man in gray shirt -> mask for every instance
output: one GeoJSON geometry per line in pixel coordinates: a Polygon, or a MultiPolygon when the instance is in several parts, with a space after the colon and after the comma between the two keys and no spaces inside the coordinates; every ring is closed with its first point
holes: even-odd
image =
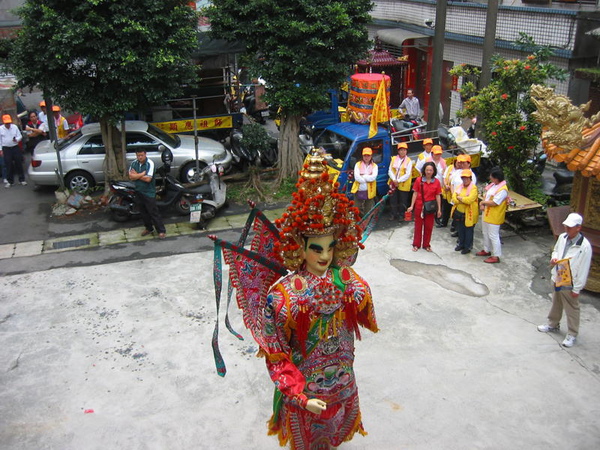
{"type": "Polygon", "coordinates": [[[399,107],[399,110],[405,109],[406,111],[405,119],[410,120],[417,120],[420,116],[420,104],[418,98],[415,97],[412,89],[407,89],[407,96],[402,102],[399,107]]]}

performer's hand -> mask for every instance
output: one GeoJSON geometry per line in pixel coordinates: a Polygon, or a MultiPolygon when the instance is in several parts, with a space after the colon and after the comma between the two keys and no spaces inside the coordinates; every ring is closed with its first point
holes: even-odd
{"type": "Polygon", "coordinates": [[[326,409],[327,406],[325,402],[319,399],[310,399],[307,401],[306,408],[307,410],[315,414],[319,414],[326,409]]]}
{"type": "Polygon", "coordinates": [[[572,292],[571,290],[571,297],[574,298],[578,298],[580,294],[578,293],[572,292]]]}
{"type": "Polygon", "coordinates": [[[550,261],[550,265],[553,266],[555,266],[558,260],[557,258],[552,258],[550,261]]]}

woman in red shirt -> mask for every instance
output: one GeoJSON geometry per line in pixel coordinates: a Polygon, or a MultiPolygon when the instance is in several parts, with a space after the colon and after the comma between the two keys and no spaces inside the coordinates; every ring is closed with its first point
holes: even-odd
{"type": "Polygon", "coordinates": [[[417,178],[412,187],[413,193],[411,205],[406,211],[413,212],[415,225],[413,241],[413,251],[418,251],[421,247],[425,248],[428,252],[432,251],[430,243],[434,221],[434,217],[441,218],[441,185],[438,179],[436,179],[437,170],[434,162],[426,162],[422,169],[422,176],[417,178]],[[426,215],[423,209],[423,204],[428,201],[435,201],[437,206],[436,210],[432,213],[426,215]]]}

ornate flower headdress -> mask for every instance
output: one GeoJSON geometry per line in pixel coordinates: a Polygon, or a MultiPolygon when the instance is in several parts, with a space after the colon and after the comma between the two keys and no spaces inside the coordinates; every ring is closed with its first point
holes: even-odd
{"type": "MultiPolygon", "coordinates": [[[[213,235],[208,236],[215,241],[214,268],[213,266],[217,316],[212,345],[218,374],[223,377],[227,371],[218,345],[219,324],[218,319],[222,286],[222,269],[221,252],[229,269],[229,278],[227,310],[235,287],[238,306],[243,313],[244,324],[251,331],[254,338],[261,348],[268,348],[269,343],[263,339],[264,327],[262,314],[268,290],[280,277],[300,268],[303,262],[301,246],[305,245],[304,238],[334,234],[336,242],[333,264],[340,266],[353,266],[359,248],[364,248],[363,244],[376,223],[387,198],[386,194],[372,210],[359,221],[359,211],[345,195],[337,192],[339,187],[337,183],[331,183],[326,163],[319,149],[313,149],[306,161],[300,176],[291,206],[274,224],[250,201],[251,211],[237,243],[222,240],[213,235]],[[251,230],[255,230],[249,249],[244,246],[251,230]]],[[[227,314],[224,322],[231,333],[243,340],[241,335],[232,329],[227,314]]]]}
{"type": "Polygon", "coordinates": [[[292,202],[280,219],[276,220],[275,224],[280,231],[280,242],[276,243],[276,252],[281,256],[284,265],[289,271],[297,270],[303,262],[302,253],[305,238],[319,236],[334,235],[337,241],[335,248],[334,264],[338,265],[343,261],[348,259],[364,246],[360,243],[362,235],[361,228],[356,225],[360,217],[359,211],[345,195],[338,192],[338,184],[331,181],[327,168],[327,164],[319,149],[313,149],[305,162],[297,184],[297,191],[293,193],[293,198],[292,202]]]}

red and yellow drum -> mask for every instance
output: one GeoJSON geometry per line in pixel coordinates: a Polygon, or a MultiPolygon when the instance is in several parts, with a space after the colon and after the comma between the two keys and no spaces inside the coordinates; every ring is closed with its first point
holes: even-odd
{"type": "Polygon", "coordinates": [[[372,115],[373,105],[375,101],[380,84],[384,79],[386,84],[387,104],[389,104],[391,80],[389,76],[376,73],[358,73],[351,76],[351,83],[348,106],[350,118],[352,122],[363,124],[368,124],[372,115]]]}

